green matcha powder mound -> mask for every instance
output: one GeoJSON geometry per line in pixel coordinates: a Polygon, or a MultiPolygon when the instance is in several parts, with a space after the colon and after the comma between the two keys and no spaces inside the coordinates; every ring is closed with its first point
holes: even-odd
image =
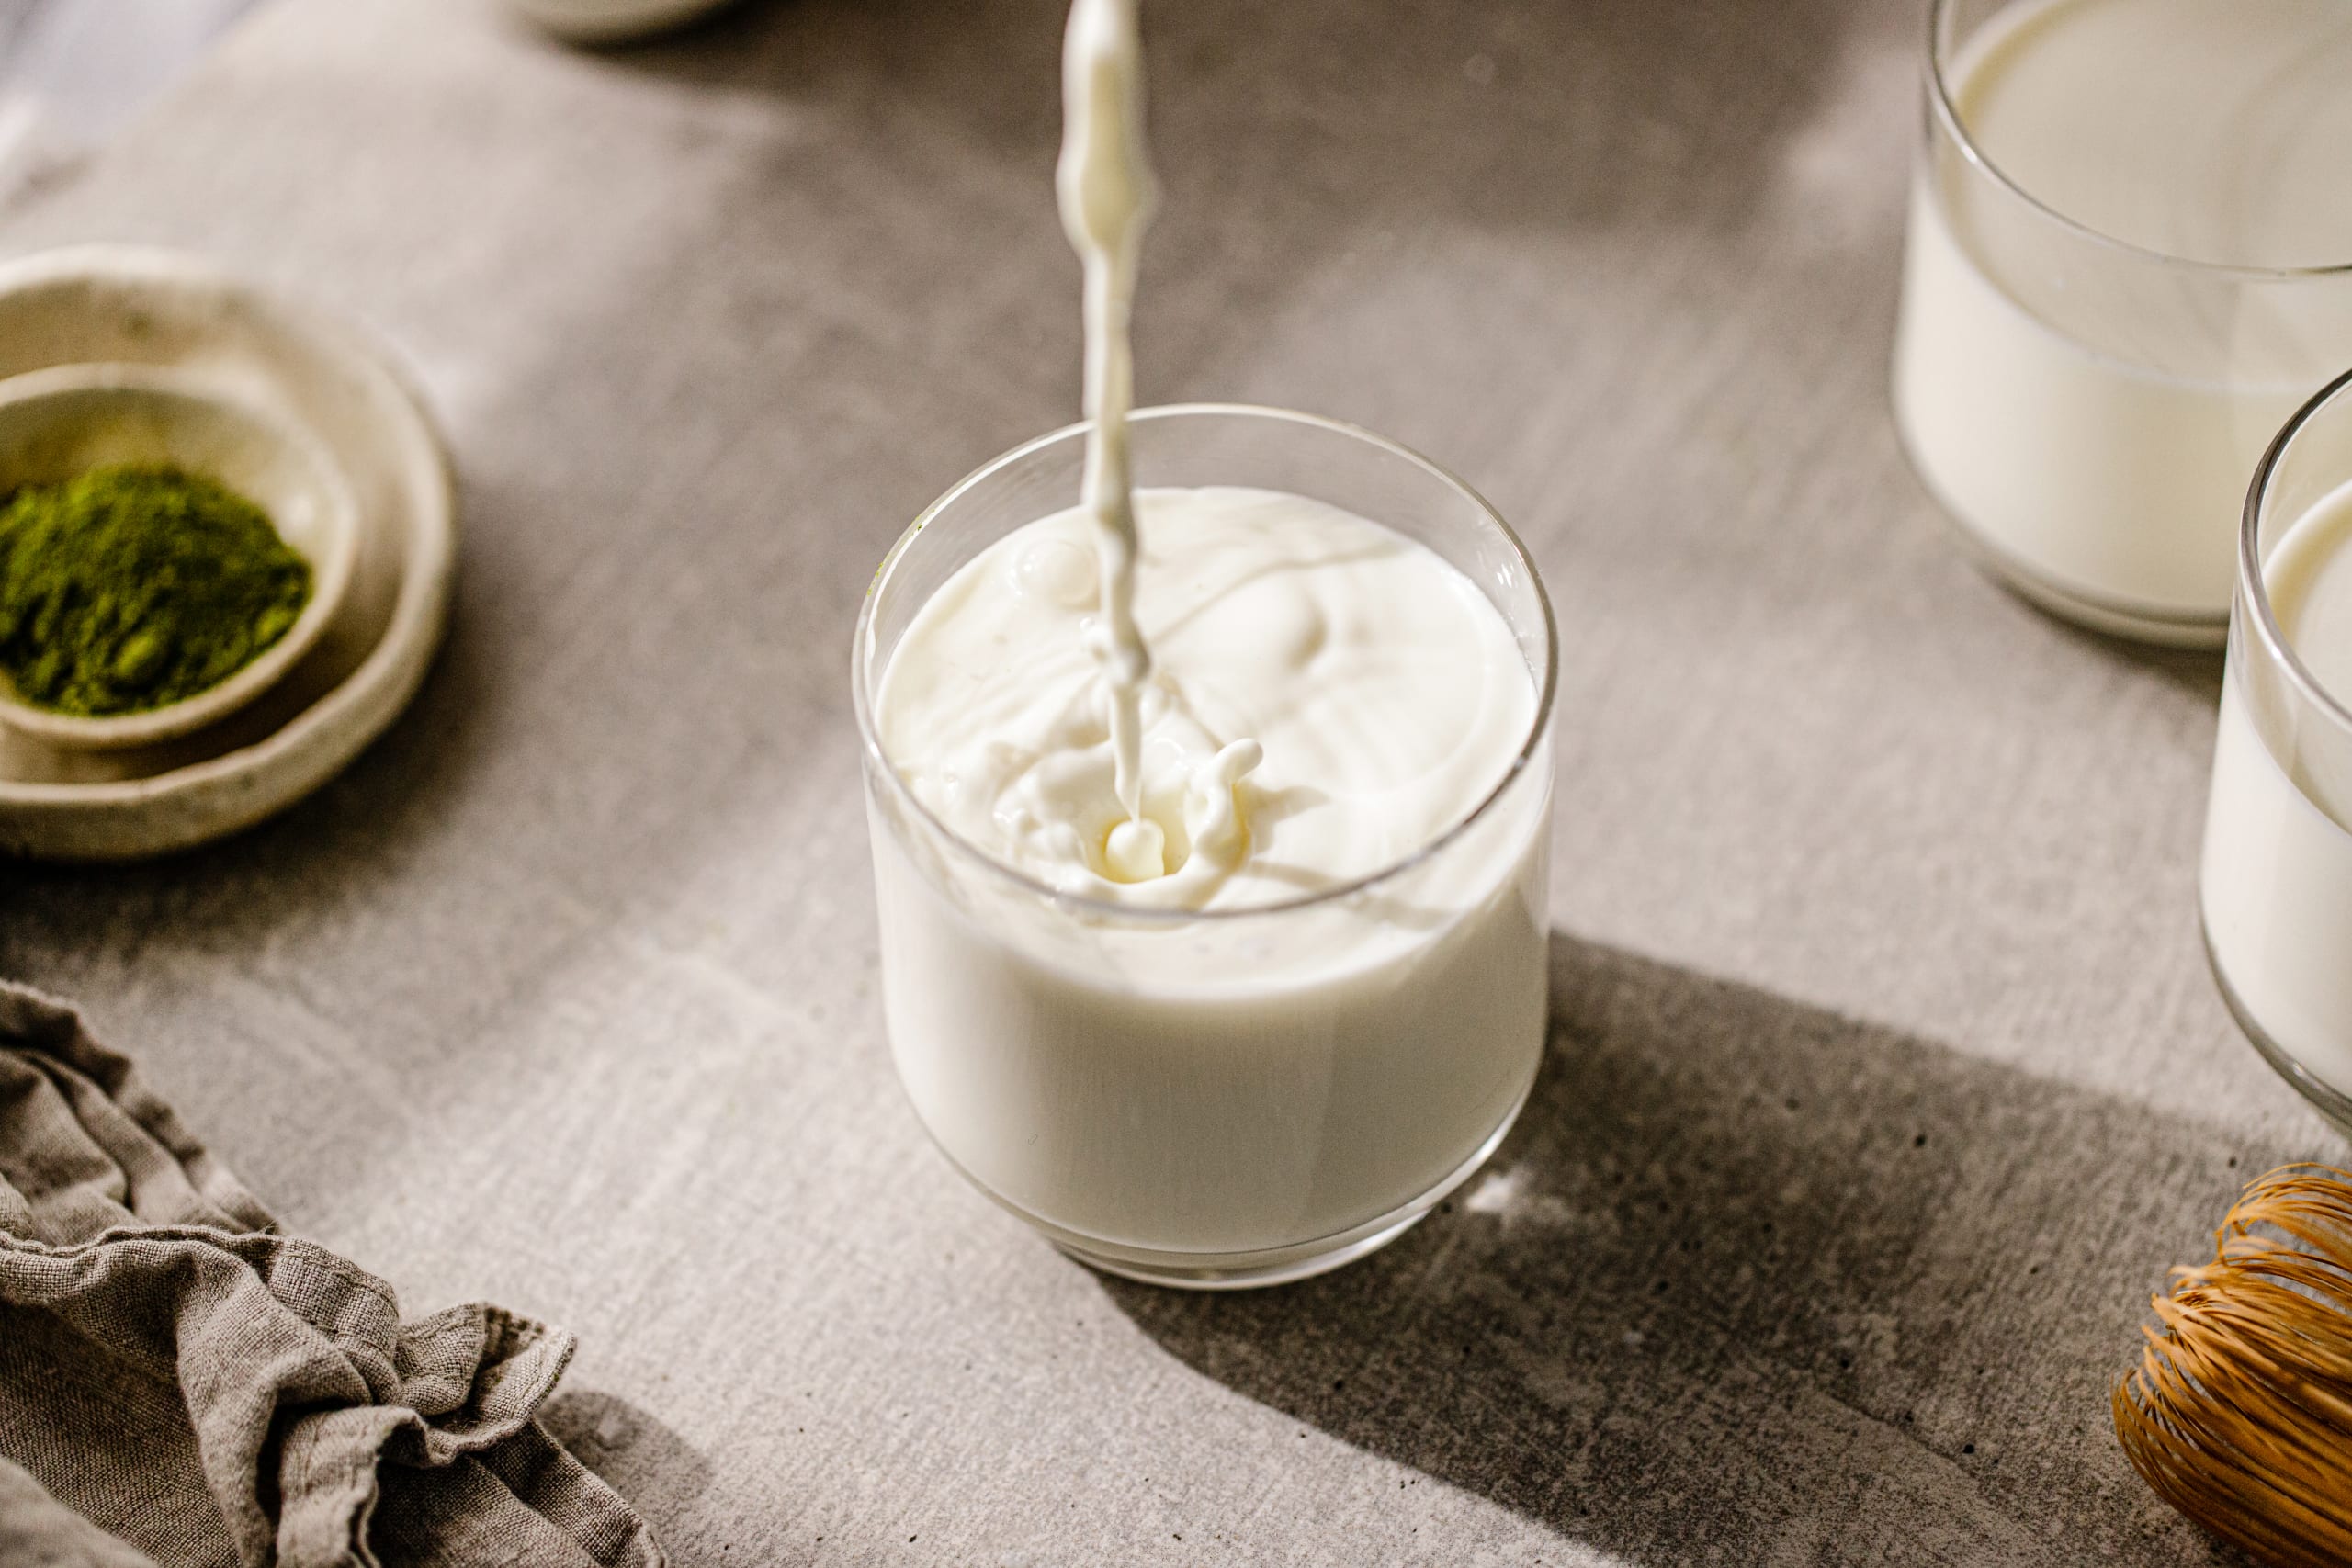
{"type": "Polygon", "coordinates": [[[310,565],[281,540],[266,513],[249,500],[210,479],[167,467],[124,466],[96,469],[66,482],[17,489],[0,509],[0,669],[23,701],[66,715],[103,717],[156,708],[206,691],[253,660],[289,629],[312,592],[310,565]]]}

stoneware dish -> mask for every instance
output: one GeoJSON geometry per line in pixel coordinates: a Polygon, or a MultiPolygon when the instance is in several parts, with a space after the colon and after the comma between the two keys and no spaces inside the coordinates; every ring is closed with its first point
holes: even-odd
{"type": "Polygon", "coordinates": [[[206,727],[147,744],[107,750],[63,746],[0,724],[0,854],[80,861],[128,860],[187,848],[247,827],[292,804],[331,778],[393,720],[419,686],[444,626],[457,547],[451,486],[442,447],[420,400],[379,343],[350,324],[180,253],[108,244],[48,252],[0,265],[0,400],[20,378],[66,366],[134,367],[302,432],[341,477],[351,504],[352,548],[346,585],[310,646],[256,695],[206,727]]]}
{"type": "Polygon", "coordinates": [[[101,364],[51,367],[0,381],[0,494],[24,485],[58,483],[96,468],[123,464],[167,464],[216,479],[261,506],[284,541],[311,567],[311,597],[291,626],[250,663],[207,691],[151,710],[98,718],[61,714],[23,702],[0,677],[0,723],[36,739],[62,748],[116,749],[156,743],[213,724],[262,693],[315,645],[349,584],[356,544],[356,506],[340,471],[308,429],[281,414],[245,403],[177,372],[143,367],[101,364]]]}

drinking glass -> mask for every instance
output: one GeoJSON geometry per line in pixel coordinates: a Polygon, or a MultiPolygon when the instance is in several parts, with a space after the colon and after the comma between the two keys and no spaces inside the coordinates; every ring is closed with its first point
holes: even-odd
{"type": "Polygon", "coordinates": [[[1513,631],[1539,699],[1521,746],[1462,822],[1398,863],[1351,883],[1272,906],[1197,911],[1144,909],[1059,892],[998,862],[949,830],[909,789],[878,739],[875,701],[894,651],[924,603],[964,564],[1013,530],[1077,501],[1087,426],[1044,435],[997,458],[945,492],[900,538],[876,576],[855,631],[853,670],[876,886],[886,1024],[896,1065],[917,1114],[946,1157],[979,1190],[1088,1264],[1136,1280],[1210,1289],[1275,1283],[1329,1269],[1385,1244],[1469,1176],[1500,1142],[1528,1095],[1545,1042],[1555,629],[1532,559],[1499,517],[1457,478],[1393,442],[1342,423],[1284,410],[1200,405],[1137,411],[1130,428],[1138,486],[1248,485],[1305,495],[1371,518],[1430,548],[1475,583],[1513,631]]]}
{"type": "Polygon", "coordinates": [[[2209,954],[2221,991],[2245,1033],[2271,1064],[2339,1127],[2352,1134],[2352,692],[2326,689],[2284,635],[2265,577],[2283,536],[2324,499],[2352,482],[2352,373],[2332,383],[2293,417],[2260,462],[2245,508],[2237,554],[2235,595],[2201,870],[2202,919],[2209,954]]]}
{"type": "MultiPolygon", "coordinates": [[[[1894,415],[1915,472],[1979,558],[2025,596],[2061,615],[2109,633],[2176,647],[2222,647],[2231,601],[2233,526],[2254,464],[2284,419],[2352,356],[2352,265],[2278,268],[2230,265],[2152,251],[2102,234],[2029,195],[1973,141],[1961,108],[1967,73],[2051,0],[1935,0],[1927,43],[1924,133],[1915,168],[1893,370],[1894,415]]],[[[2227,202],[2234,193],[2222,181],[2183,186],[2180,199],[2227,202]]],[[[2265,0],[2246,0],[2243,26],[2264,26],[2265,0]]]]}

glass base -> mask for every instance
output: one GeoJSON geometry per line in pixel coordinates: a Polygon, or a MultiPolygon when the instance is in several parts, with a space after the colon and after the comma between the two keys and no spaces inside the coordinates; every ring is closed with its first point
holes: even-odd
{"type": "Polygon", "coordinates": [[[1205,1291],[1246,1290],[1290,1283],[1332,1270],[1379,1249],[1419,1222],[1442,1192],[1376,1221],[1369,1235],[1351,1230],[1342,1238],[1261,1253],[1227,1255],[1112,1253],[1057,1235],[1051,1236],[1055,1246],[1071,1258],[1101,1272],[1154,1286],[1205,1291]]]}
{"type": "Polygon", "coordinates": [[[2147,645],[2200,651],[2219,651],[2226,646],[2229,625],[2228,605],[2215,612],[2172,610],[2091,593],[2052,579],[1981,533],[1946,502],[1913,453],[1897,418],[1898,443],[1910,468],[1951,532],[1979,568],[2040,610],[2099,634],[2147,645]]]}
{"type": "Polygon", "coordinates": [[[1105,1242],[1041,1221],[976,1181],[981,1191],[1035,1228],[1066,1255],[1099,1271],[1151,1285],[1204,1291],[1252,1289],[1290,1283],[1333,1270],[1378,1250],[1409,1229],[1482,1167],[1505,1139],[1523,1110],[1533,1086],[1533,1077],[1501,1122],[1467,1158],[1428,1190],[1394,1210],[1337,1234],[1288,1247],[1241,1253],[1172,1252],[1105,1242]]]}
{"type": "Polygon", "coordinates": [[[2146,645],[2195,651],[2221,651],[2226,645],[2229,620],[2226,611],[2218,616],[2178,615],[2121,607],[2080,594],[2032,572],[1963,525],[1955,523],[1981,564],[2006,586],[2039,609],[2098,633],[2146,645]]]}
{"type": "Polygon", "coordinates": [[[2258,1023],[2232,984],[2213,947],[2210,931],[2204,927],[2200,914],[2200,929],[2211,970],[2222,998],[2242,1032],[2272,1068],[2310,1102],[2341,1134],[2352,1138],[2352,1099],[2312,1076],[2258,1023]]]}

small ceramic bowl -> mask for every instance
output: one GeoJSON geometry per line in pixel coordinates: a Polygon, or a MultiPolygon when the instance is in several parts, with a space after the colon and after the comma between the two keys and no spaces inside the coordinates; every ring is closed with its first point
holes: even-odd
{"type": "Polygon", "coordinates": [[[142,366],[94,364],[54,367],[0,380],[0,495],[28,484],[60,482],[98,467],[164,463],[212,478],[259,504],[284,540],[311,569],[311,596],[291,626],[255,659],[211,688],[169,705],[131,714],[93,717],[56,713],[21,701],[0,675],[0,723],[62,749],[107,750],[150,744],[213,724],[264,692],[310,649],[331,619],[352,576],[358,531],[356,502],[341,471],[308,431],[288,418],[231,396],[186,373],[142,366]]]}

